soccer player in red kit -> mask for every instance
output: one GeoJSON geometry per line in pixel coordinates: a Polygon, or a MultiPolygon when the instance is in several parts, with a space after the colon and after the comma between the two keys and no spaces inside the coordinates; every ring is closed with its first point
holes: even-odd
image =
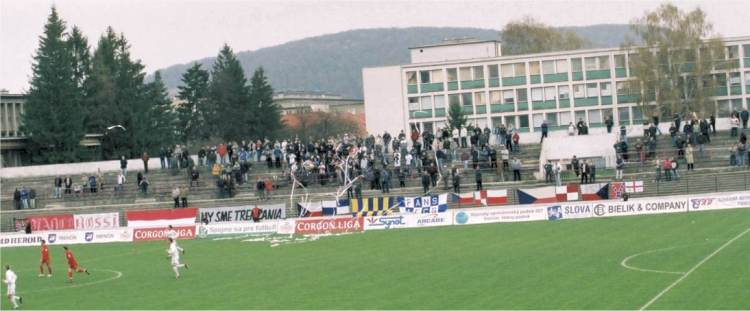
{"type": "Polygon", "coordinates": [[[73,278],[72,279],[74,271],[79,273],[81,272],[85,272],[86,274],[90,274],[87,269],[78,266],[77,262],[71,251],[69,250],[67,246],[63,246],[63,247],[65,251],[65,255],[68,262],[69,267],[68,270],[68,278],[69,282],[72,282],[73,278]]]}
{"type": "Polygon", "coordinates": [[[41,240],[41,255],[40,268],[39,266],[40,272],[39,277],[43,277],[44,275],[44,270],[43,268],[46,264],[48,272],[47,277],[52,277],[52,271],[51,267],[48,247],[45,240],[41,240]]]}

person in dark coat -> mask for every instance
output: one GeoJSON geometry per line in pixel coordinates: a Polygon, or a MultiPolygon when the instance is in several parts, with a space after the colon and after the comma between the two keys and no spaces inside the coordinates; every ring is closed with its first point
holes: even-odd
{"type": "Polygon", "coordinates": [[[425,193],[425,194],[429,192],[429,188],[431,183],[431,179],[428,173],[426,171],[422,173],[421,181],[423,188],[423,193],[425,193]]]}
{"type": "Polygon", "coordinates": [[[740,113],[740,117],[742,124],[743,130],[746,129],[747,129],[748,120],[750,119],[750,112],[748,112],[747,108],[744,108],[742,112],[740,113]]]}
{"type": "Polygon", "coordinates": [[[479,169],[475,169],[475,175],[476,189],[477,191],[481,191],[482,189],[482,175],[480,170],[479,169]]]}

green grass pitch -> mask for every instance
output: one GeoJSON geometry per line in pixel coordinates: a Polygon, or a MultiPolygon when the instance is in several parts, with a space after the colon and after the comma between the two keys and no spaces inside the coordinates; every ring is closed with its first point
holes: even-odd
{"type": "MultiPolygon", "coordinates": [[[[92,270],[92,275],[76,274],[74,284],[65,283],[65,261],[61,246],[51,246],[51,252],[55,273],[53,278],[38,278],[39,247],[2,249],[2,264],[11,263],[18,275],[17,292],[25,298],[21,309],[474,309],[639,309],[684,275],[679,273],[691,272],[648,307],[652,309],[750,309],[750,232],[743,234],[750,226],[750,209],[665,215],[464,226],[369,232],[345,236],[324,237],[316,241],[270,247],[269,243],[203,239],[179,242],[188,251],[181,259],[190,264],[190,270],[182,270],[183,278],[175,280],[166,256],[166,242],[73,245],[72,249],[81,265],[92,270]],[[739,237],[708,259],[704,259],[731,240],[739,237]]],[[[7,297],[3,297],[1,308],[8,309],[7,297]]]]}

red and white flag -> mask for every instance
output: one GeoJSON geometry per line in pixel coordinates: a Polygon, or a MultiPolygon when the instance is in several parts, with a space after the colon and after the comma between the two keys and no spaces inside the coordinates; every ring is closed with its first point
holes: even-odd
{"type": "Polygon", "coordinates": [[[575,201],[579,200],[579,184],[568,184],[560,187],[556,187],[556,197],[558,202],[575,201]]]}
{"type": "Polygon", "coordinates": [[[183,208],[181,209],[167,209],[138,211],[127,211],[127,217],[128,227],[133,228],[148,228],[167,227],[169,224],[175,227],[188,226],[195,226],[196,218],[198,212],[198,208],[183,208]]]}
{"type": "Polygon", "coordinates": [[[624,182],[625,186],[625,191],[628,193],[639,193],[644,191],[644,185],[643,181],[627,181],[629,182],[624,182]]]}
{"type": "Polygon", "coordinates": [[[467,193],[460,193],[458,196],[458,201],[459,205],[470,205],[475,204],[475,194],[471,192],[467,193]]]}
{"type": "Polygon", "coordinates": [[[490,206],[507,204],[507,192],[506,188],[501,190],[486,190],[478,191],[474,192],[474,204],[478,206],[490,206]]]}

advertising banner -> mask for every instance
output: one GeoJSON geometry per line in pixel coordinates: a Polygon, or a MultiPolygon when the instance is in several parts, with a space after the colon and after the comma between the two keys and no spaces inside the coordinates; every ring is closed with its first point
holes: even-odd
{"type": "Polygon", "coordinates": [[[382,230],[402,228],[407,228],[406,215],[396,215],[392,216],[378,216],[364,217],[364,230],[382,230]]]}
{"type": "Polygon", "coordinates": [[[531,206],[529,207],[507,207],[499,208],[477,209],[457,209],[453,211],[453,223],[457,225],[493,223],[504,222],[515,222],[526,221],[547,220],[547,208],[543,206],[531,206]]]}
{"type": "Polygon", "coordinates": [[[634,215],[654,214],[669,213],[686,212],[688,199],[684,198],[644,198],[642,199],[632,199],[628,201],[600,201],[590,203],[593,205],[592,212],[592,217],[610,217],[634,215]]]}
{"type": "MultiPolygon", "coordinates": [[[[167,236],[168,229],[164,227],[158,228],[137,228],[133,229],[133,241],[142,241],[163,240],[167,240],[167,236]]],[[[177,233],[177,239],[191,239],[195,238],[196,234],[196,228],[195,224],[190,226],[174,226],[174,229],[177,233]]]]}
{"type": "Polygon", "coordinates": [[[689,197],[689,210],[692,211],[717,210],[722,209],[745,208],[750,207],[750,192],[744,192],[740,193],[729,193],[698,196],[693,196],[689,197]]]}
{"type": "Polygon", "coordinates": [[[232,222],[214,223],[207,225],[201,225],[199,229],[199,236],[223,235],[242,234],[252,234],[277,233],[280,221],[268,221],[266,222],[260,222],[256,223],[252,222],[232,222]]]}
{"type": "Polygon", "coordinates": [[[77,244],[94,243],[126,242],[133,242],[133,229],[124,227],[120,228],[101,230],[92,230],[88,231],[84,230],[78,230],[77,233],[77,244]]]}
{"type": "Polygon", "coordinates": [[[18,233],[6,233],[0,234],[0,247],[8,247],[31,246],[38,246],[44,238],[45,241],[48,238],[44,232],[37,232],[32,234],[18,233]]]}
{"type": "MultiPolygon", "coordinates": [[[[251,212],[256,206],[256,205],[244,205],[242,206],[207,208],[201,208],[199,211],[199,220],[203,221],[205,218],[210,224],[214,223],[235,222],[252,222],[251,212]]],[[[286,219],[286,205],[282,203],[283,204],[265,205],[257,205],[257,206],[261,211],[261,219],[264,220],[286,219]]]]}
{"type": "Polygon", "coordinates": [[[338,217],[334,218],[301,219],[295,221],[295,233],[304,235],[315,234],[330,234],[337,233],[360,232],[364,230],[364,221],[362,217],[338,217]]]}
{"type": "Polygon", "coordinates": [[[120,227],[119,220],[119,213],[115,212],[116,213],[108,213],[86,214],[78,214],[74,215],[75,229],[81,230],[104,229],[114,229],[120,227]]]}
{"type": "Polygon", "coordinates": [[[422,214],[416,215],[405,215],[407,226],[409,228],[429,227],[442,226],[453,225],[453,215],[449,212],[443,213],[422,214]]]}
{"type": "Polygon", "coordinates": [[[74,218],[72,214],[60,214],[58,215],[47,215],[27,216],[26,221],[31,223],[32,232],[35,231],[67,230],[75,229],[74,218]]]}
{"type": "Polygon", "coordinates": [[[572,202],[570,203],[563,203],[555,205],[551,205],[547,207],[547,212],[548,220],[573,219],[588,218],[592,217],[592,212],[595,204],[588,202],[572,202]]]}
{"type": "Polygon", "coordinates": [[[167,225],[188,227],[189,226],[194,226],[198,209],[196,208],[182,208],[178,209],[164,209],[154,210],[132,211],[127,211],[127,217],[128,227],[135,228],[146,228],[167,227],[167,225]]]}

